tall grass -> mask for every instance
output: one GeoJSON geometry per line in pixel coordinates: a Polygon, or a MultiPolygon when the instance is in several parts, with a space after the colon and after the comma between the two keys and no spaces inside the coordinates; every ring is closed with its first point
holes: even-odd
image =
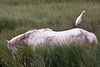
{"type": "Polygon", "coordinates": [[[83,2],[100,2],[100,0],[0,0],[0,4],[15,5],[19,5],[26,4],[39,4],[43,3],[41,4],[48,3],[58,3],[61,2],[59,3],[70,2],[75,3],[76,2],[80,2],[78,3],[83,2]]]}
{"type": "Polygon", "coordinates": [[[16,56],[16,60],[12,60],[14,59],[12,58],[10,52],[9,54],[8,48],[6,51],[2,51],[5,53],[2,53],[0,62],[1,64],[1,66],[14,67],[12,66],[19,67],[24,67],[22,66],[29,67],[96,67],[100,66],[100,53],[99,55],[100,51],[100,46],[97,47],[93,45],[87,46],[89,47],[85,46],[86,47],[78,46],[71,45],[69,46],[62,46],[64,47],[58,46],[54,46],[54,48],[44,47],[38,47],[34,52],[29,46],[25,46],[22,48],[20,48],[16,56]]]}
{"type": "MultiPolygon", "coordinates": [[[[87,46],[75,46],[73,45],[61,47],[62,46],[54,46],[54,48],[43,47],[39,47],[34,51],[28,46],[25,43],[23,48],[20,48],[16,56],[17,60],[13,60],[13,58],[7,47],[7,41],[6,43],[7,38],[9,40],[13,37],[17,36],[17,35],[25,32],[28,30],[35,28],[43,28],[48,27],[52,29],[57,31],[61,30],[65,30],[74,28],[74,24],[76,19],[83,10],[86,10],[86,14],[84,14],[82,23],[81,23],[80,27],[85,29],[96,34],[99,42],[100,40],[100,19],[100,15],[99,17],[100,11],[100,4],[98,3],[91,2],[87,3],[86,2],[76,3],[78,2],[73,3],[69,2],[64,3],[54,3],[54,2],[50,4],[40,4],[34,5],[30,3],[31,4],[22,4],[21,0],[3,1],[1,0],[2,1],[0,5],[0,66],[5,67],[99,67],[100,65],[100,46],[98,45],[96,46],[95,44],[87,46]],[[18,5],[12,4],[14,1],[14,3],[16,2],[18,1],[18,5]],[[5,2],[7,2],[6,6],[5,3],[5,2]],[[19,2],[21,2],[20,4],[19,6],[19,2]],[[8,3],[9,1],[9,5],[8,3]]],[[[35,1],[36,0],[32,0],[28,2],[35,1]]],[[[50,1],[48,0],[43,0],[46,1],[50,1]]],[[[59,0],[59,2],[61,1],[63,0],[59,0]]],[[[24,2],[26,0],[22,1],[24,2]]]]}

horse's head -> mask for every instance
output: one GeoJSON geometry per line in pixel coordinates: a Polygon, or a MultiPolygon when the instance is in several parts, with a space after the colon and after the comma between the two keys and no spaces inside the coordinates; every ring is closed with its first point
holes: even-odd
{"type": "Polygon", "coordinates": [[[7,43],[7,45],[9,50],[14,57],[14,54],[16,54],[17,49],[15,45],[10,41],[7,40],[8,45],[7,43]]]}

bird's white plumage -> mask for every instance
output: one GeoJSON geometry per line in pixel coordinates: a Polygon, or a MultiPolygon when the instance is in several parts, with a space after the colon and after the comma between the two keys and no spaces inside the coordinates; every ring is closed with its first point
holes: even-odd
{"type": "Polygon", "coordinates": [[[85,10],[83,10],[81,14],[80,13],[80,17],[79,15],[77,19],[76,18],[75,26],[77,26],[81,23],[83,14],[85,13],[85,10]]]}

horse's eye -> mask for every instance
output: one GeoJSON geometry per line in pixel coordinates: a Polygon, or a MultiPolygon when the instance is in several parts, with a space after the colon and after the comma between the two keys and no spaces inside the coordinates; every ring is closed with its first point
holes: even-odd
{"type": "Polygon", "coordinates": [[[10,52],[12,52],[12,49],[10,49],[10,52]]]}

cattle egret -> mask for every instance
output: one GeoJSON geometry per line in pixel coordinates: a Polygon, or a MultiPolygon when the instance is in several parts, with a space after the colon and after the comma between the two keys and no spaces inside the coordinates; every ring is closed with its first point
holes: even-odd
{"type": "Polygon", "coordinates": [[[84,9],[83,11],[77,19],[76,20],[75,25],[77,28],[80,23],[81,23],[83,14],[86,13],[84,9]]]}

